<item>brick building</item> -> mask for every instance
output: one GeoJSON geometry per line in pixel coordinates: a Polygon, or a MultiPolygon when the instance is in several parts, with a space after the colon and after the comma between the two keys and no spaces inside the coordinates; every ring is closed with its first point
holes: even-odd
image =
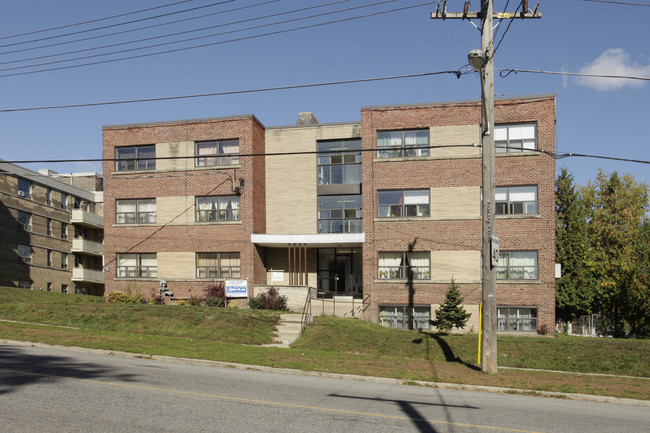
{"type": "MultiPolygon", "coordinates": [[[[303,304],[307,286],[317,288],[320,297],[356,299],[355,313],[386,326],[404,327],[411,315],[418,327],[427,328],[436,305],[441,303],[452,278],[460,287],[467,309],[474,314],[470,326],[476,331],[480,298],[481,200],[480,107],[479,101],[362,107],[361,121],[321,125],[311,113],[301,113],[296,126],[265,127],[252,115],[232,117],[103,127],[106,189],[106,290],[142,290],[147,294],[156,292],[163,279],[177,296],[200,295],[209,281],[232,278],[248,280],[250,293],[274,286],[303,304]]],[[[496,228],[502,251],[497,284],[498,322],[501,331],[535,332],[543,325],[553,330],[555,289],[554,270],[554,160],[543,152],[554,152],[555,96],[541,96],[496,101],[496,228]]]]}
{"type": "Polygon", "coordinates": [[[68,293],[99,295],[104,294],[102,265],[103,247],[103,199],[101,175],[94,173],[59,174],[50,170],[42,170],[38,173],[0,160],[0,225],[2,229],[0,236],[0,285],[68,293]]]}

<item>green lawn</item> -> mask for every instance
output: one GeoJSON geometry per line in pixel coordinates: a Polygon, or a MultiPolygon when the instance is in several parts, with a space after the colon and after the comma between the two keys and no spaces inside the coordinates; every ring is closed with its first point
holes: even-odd
{"type": "Polygon", "coordinates": [[[369,322],[331,317],[318,318],[289,349],[259,346],[271,342],[278,313],[244,309],[134,304],[107,304],[100,298],[0,287],[0,319],[28,322],[28,324],[0,322],[0,338],[140,353],[148,355],[164,355],[300,369],[398,378],[410,382],[418,380],[521,388],[561,393],[568,392],[625,397],[650,400],[650,341],[571,337],[527,337],[499,336],[498,341],[498,366],[634,376],[638,378],[621,378],[501,369],[497,375],[482,374],[477,365],[477,334],[447,336],[404,330],[387,329],[369,322]]]}

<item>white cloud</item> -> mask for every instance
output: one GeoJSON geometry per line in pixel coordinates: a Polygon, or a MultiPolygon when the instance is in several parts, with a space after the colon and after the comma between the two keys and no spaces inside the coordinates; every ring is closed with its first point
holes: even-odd
{"type": "MultiPolygon", "coordinates": [[[[605,51],[595,60],[581,69],[580,73],[588,74],[630,76],[641,77],[650,77],[650,65],[640,65],[631,61],[630,57],[624,49],[609,49],[605,51]]],[[[579,77],[577,80],[578,84],[598,90],[616,90],[628,87],[639,88],[643,86],[644,81],[627,79],[611,78],[579,77]]]]}

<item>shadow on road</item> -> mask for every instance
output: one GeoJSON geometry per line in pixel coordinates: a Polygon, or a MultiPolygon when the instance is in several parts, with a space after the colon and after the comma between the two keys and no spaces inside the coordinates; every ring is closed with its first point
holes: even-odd
{"type": "Polygon", "coordinates": [[[53,383],[67,378],[78,379],[96,379],[108,378],[115,380],[131,382],[135,380],[135,375],[127,374],[111,374],[112,369],[101,364],[85,363],[80,363],[69,357],[63,356],[46,354],[42,352],[37,354],[31,353],[19,346],[5,345],[0,345],[0,395],[14,392],[17,388],[40,383],[53,383]]]}

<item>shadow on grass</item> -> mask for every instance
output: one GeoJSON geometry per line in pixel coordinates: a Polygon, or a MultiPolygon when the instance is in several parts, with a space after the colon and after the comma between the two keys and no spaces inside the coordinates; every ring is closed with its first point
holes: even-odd
{"type": "Polygon", "coordinates": [[[426,345],[426,358],[429,359],[429,341],[434,339],[444,354],[446,362],[453,362],[458,363],[470,369],[477,371],[481,371],[480,367],[462,360],[460,357],[455,355],[452,349],[446,341],[438,334],[423,331],[419,331],[421,336],[422,337],[412,340],[412,344],[421,344],[424,342],[426,345]]]}

